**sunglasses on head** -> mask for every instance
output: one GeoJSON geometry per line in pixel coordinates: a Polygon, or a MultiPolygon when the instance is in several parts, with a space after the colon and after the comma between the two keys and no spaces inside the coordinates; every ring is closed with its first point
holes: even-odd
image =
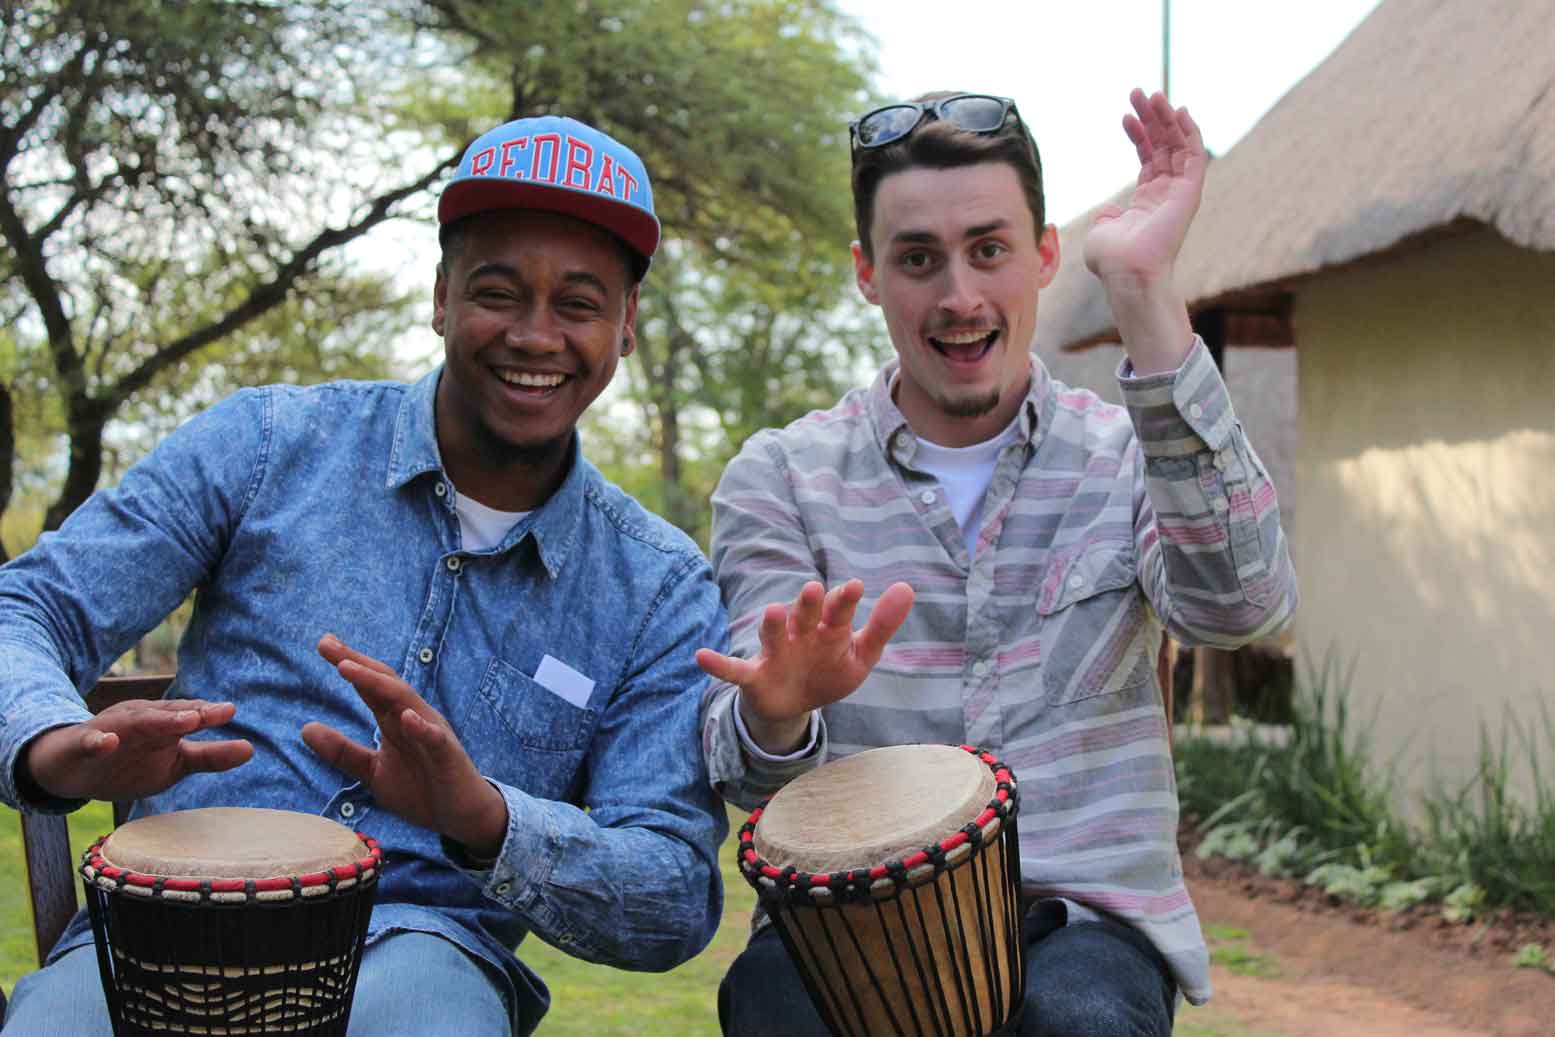
{"type": "Polygon", "coordinates": [[[849,124],[853,150],[878,148],[909,136],[926,119],[935,118],[948,122],[959,129],[975,133],[994,133],[1003,126],[1006,118],[1012,111],[1018,113],[1012,100],[985,94],[959,94],[929,102],[904,102],[877,108],[849,124]]]}

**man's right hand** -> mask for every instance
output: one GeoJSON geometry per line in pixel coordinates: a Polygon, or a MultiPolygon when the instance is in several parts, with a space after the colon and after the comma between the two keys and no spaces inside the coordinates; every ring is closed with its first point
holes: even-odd
{"type": "Polygon", "coordinates": [[[906,583],[894,583],[880,595],[864,627],[855,633],[851,622],[863,592],[863,583],[855,578],[827,593],[819,582],[807,582],[792,605],[770,604],[764,610],[760,631],[761,651],[755,659],[745,660],[704,649],[697,651],[696,662],[711,676],[741,686],[741,714],[751,738],[766,752],[782,755],[799,749],[808,726],[810,711],[846,697],[860,685],[878,661],[888,641],[904,622],[913,603],[913,592],[906,583]]]}
{"type": "Polygon", "coordinates": [[[228,770],[249,761],[254,750],[247,740],[204,741],[186,738],[194,732],[227,724],[235,714],[235,704],[193,700],[128,700],[111,706],[84,723],[52,729],[31,740],[21,754],[19,772],[44,792],[61,799],[130,800],[163,791],[190,773],[228,770]]]}

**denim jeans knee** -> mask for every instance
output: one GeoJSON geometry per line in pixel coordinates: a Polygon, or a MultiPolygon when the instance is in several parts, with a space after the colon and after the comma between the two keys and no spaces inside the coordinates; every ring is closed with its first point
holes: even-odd
{"type": "Polygon", "coordinates": [[[1025,1010],[1020,1032],[1023,1037],[1169,1037],[1172,1030],[1176,990],[1164,961],[1142,936],[1123,924],[1106,920],[1099,922],[1082,922],[1056,929],[1028,948],[1025,1010]]]}

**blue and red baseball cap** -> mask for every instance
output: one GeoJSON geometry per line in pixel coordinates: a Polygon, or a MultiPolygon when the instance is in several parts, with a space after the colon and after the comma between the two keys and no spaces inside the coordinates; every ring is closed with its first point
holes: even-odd
{"type": "Polygon", "coordinates": [[[537,209],[561,213],[592,224],[617,236],[638,259],[637,276],[645,272],[660,240],[660,224],[654,212],[651,187],[645,167],[634,152],[606,134],[569,117],[545,116],[514,120],[483,134],[468,147],[453,176],[442,192],[438,208],[439,225],[446,226],[470,214],[501,209],[537,209]]]}

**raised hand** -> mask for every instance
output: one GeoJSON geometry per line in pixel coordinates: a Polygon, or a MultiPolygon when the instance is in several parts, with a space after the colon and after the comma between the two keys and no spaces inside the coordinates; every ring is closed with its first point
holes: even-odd
{"type": "Polygon", "coordinates": [[[1098,213],[1084,244],[1086,266],[1101,280],[1121,339],[1137,376],[1177,370],[1190,351],[1195,338],[1185,303],[1172,281],[1177,256],[1200,203],[1208,161],[1198,127],[1184,109],[1173,109],[1160,92],[1149,98],[1136,88],[1129,97],[1135,113],[1124,116],[1123,125],[1140,161],[1139,179],[1127,206],[1105,205],[1098,213]]]}
{"type": "Polygon", "coordinates": [[[887,642],[905,620],[913,601],[913,592],[906,583],[894,583],[879,597],[864,627],[856,633],[851,625],[864,588],[856,578],[827,592],[819,582],[807,582],[791,606],[773,603],[765,608],[759,633],[762,651],[753,659],[745,660],[704,649],[697,651],[697,663],[711,676],[740,686],[742,716],[752,737],[765,750],[778,754],[794,750],[808,724],[810,711],[845,697],[858,687],[878,661],[887,642]]]}
{"type": "Polygon", "coordinates": [[[387,665],[352,649],[332,635],[324,635],[317,650],[356,691],[372,711],[380,729],[380,745],[376,750],[352,741],[336,729],[320,722],[308,722],[301,732],[304,741],[321,759],[364,784],[381,805],[413,823],[444,835],[468,848],[476,856],[495,857],[501,848],[507,824],[507,807],[501,795],[484,779],[442,715],[431,707],[387,665]]]}
{"type": "Polygon", "coordinates": [[[1113,277],[1144,279],[1169,275],[1200,201],[1208,162],[1200,131],[1185,108],[1174,109],[1160,92],[1148,98],[1137,88],[1129,96],[1135,113],[1124,116],[1123,128],[1135,147],[1140,164],[1138,182],[1127,206],[1107,205],[1099,212],[1083,247],[1087,266],[1104,282],[1113,277]]]}
{"type": "Polygon", "coordinates": [[[182,699],[174,700],[127,700],[113,705],[84,723],[53,729],[32,740],[22,752],[21,769],[41,790],[62,799],[130,800],[160,792],[191,773],[229,770],[250,760],[254,750],[247,740],[194,740],[185,736],[228,723],[236,713],[235,704],[182,699]]]}

